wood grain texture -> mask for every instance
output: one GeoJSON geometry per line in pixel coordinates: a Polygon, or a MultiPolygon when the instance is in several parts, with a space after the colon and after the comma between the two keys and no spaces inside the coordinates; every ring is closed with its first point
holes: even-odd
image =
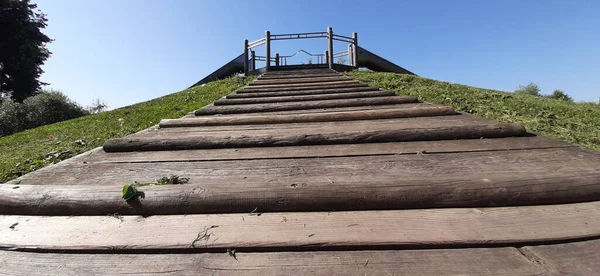
{"type": "Polygon", "coordinates": [[[255,148],[221,149],[187,150],[177,151],[160,151],[107,153],[102,150],[94,152],[79,162],[96,163],[163,162],[237,160],[294,158],[319,157],[367,156],[392,155],[398,155],[428,153],[443,153],[489,151],[506,151],[513,150],[576,147],[565,142],[541,136],[531,137],[510,137],[498,139],[478,139],[400,142],[384,143],[352,144],[324,145],[255,148]]]}
{"type": "Polygon", "coordinates": [[[251,83],[243,89],[246,90],[253,90],[269,88],[282,88],[305,87],[313,87],[311,88],[322,86],[332,85],[347,84],[354,84],[359,82],[350,78],[346,80],[326,81],[307,83],[303,83],[281,84],[263,84],[251,85],[251,83]]]}
{"type": "MultiPolygon", "coordinates": [[[[226,133],[228,135],[245,135],[249,134],[256,135],[287,134],[323,134],[340,132],[345,131],[363,131],[405,129],[421,128],[424,129],[442,127],[486,125],[492,125],[498,123],[495,121],[468,114],[460,113],[455,113],[454,115],[438,116],[411,117],[368,120],[334,121],[271,124],[231,125],[221,125],[181,128],[166,128],[158,129],[140,134],[131,135],[137,137],[173,137],[194,136],[198,133],[203,133],[207,135],[221,135],[226,133]]],[[[217,117],[222,118],[234,118],[238,116],[251,117],[259,114],[248,114],[209,116],[213,118],[217,117]]],[[[413,109],[408,107],[404,108],[400,104],[399,109],[413,109]]],[[[199,118],[208,118],[208,116],[200,116],[199,118]]],[[[310,114],[320,114],[324,112],[318,112],[310,114]]],[[[304,113],[297,113],[294,115],[299,115],[304,113]]]]}
{"type": "Polygon", "coordinates": [[[273,103],[287,102],[310,101],[316,101],[336,99],[366,98],[371,97],[396,96],[396,93],[389,91],[371,91],[369,92],[364,92],[342,93],[332,94],[310,95],[293,96],[275,97],[271,97],[267,98],[263,97],[259,98],[252,98],[232,99],[226,98],[217,100],[212,104],[217,105],[225,105],[248,104],[273,103]]]}
{"type": "Polygon", "coordinates": [[[335,82],[353,80],[354,82],[354,79],[341,75],[336,76],[323,76],[308,78],[297,78],[275,79],[267,79],[259,78],[253,81],[248,84],[249,86],[266,85],[290,84],[320,83],[335,82]]]}
{"type": "Polygon", "coordinates": [[[305,90],[293,91],[271,92],[244,93],[233,93],[226,96],[226,98],[230,99],[247,98],[254,98],[290,96],[311,95],[332,94],[353,93],[358,92],[379,91],[383,91],[379,89],[372,87],[366,87],[364,86],[362,87],[341,88],[325,89],[305,90]]]}
{"type": "Polygon", "coordinates": [[[132,163],[74,163],[21,178],[17,188],[11,185],[0,185],[0,210],[6,214],[55,215],[77,214],[94,215],[118,212],[122,214],[174,214],[244,212],[256,208],[263,211],[296,211],[392,209],[446,207],[511,206],[522,205],[565,203],[600,200],[600,158],[595,154],[575,148],[554,148],[556,149],[434,154],[370,156],[289,159],[266,159],[198,162],[132,163]],[[146,196],[138,202],[127,203],[121,199],[121,187],[126,183],[149,182],[171,174],[189,177],[190,183],[181,185],[148,186],[140,188],[146,196]]]}
{"type": "Polygon", "coordinates": [[[51,251],[104,250],[108,251],[131,250],[157,250],[220,249],[235,248],[241,251],[247,250],[268,249],[283,251],[294,248],[345,249],[358,247],[367,249],[381,247],[398,249],[428,246],[442,246],[496,245],[566,241],[600,236],[600,202],[589,202],[576,204],[515,207],[466,209],[432,209],[389,211],[265,213],[259,216],[246,213],[233,214],[184,215],[142,217],[138,216],[124,216],[120,219],[108,216],[56,216],[52,217],[32,216],[0,216],[0,248],[10,250],[51,251]]]}
{"type": "Polygon", "coordinates": [[[538,263],[551,273],[549,275],[579,275],[583,276],[590,275],[600,275],[600,240],[585,241],[553,245],[527,246],[520,249],[521,253],[529,258],[533,262],[538,263]]]}
{"type": "MultiPolygon", "coordinates": [[[[293,110],[277,111],[267,111],[261,112],[259,111],[250,113],[230,114],[218,114],[196,115],[192,112],[190,117],[215,117],[219,116],[226,117],[241,116],[239,115],[248,116],[278,115],[283,114],[301,114],[314,113],[333,112],[348,111],[371,110],[390,109],[394,109],[415,108],[422,107],[443,106],[441,105],[436,105],[428,103],[419,102],[415,103],[385,104],[367,105],[358,106],[342,107],[330,107],[326,108],[304,109],[293,110]]],[[[210,105],[205,108],[209,108],[210,105]]]]}
{"type": "Polygon", "coordinates": [[[295,75],[293,74],[283,75],[279,75],[265,74],[259,77],[258,79],[263,80],[269,80],[274,79],[272,80],[281,79],[288,79],[305,78],[326,77],[341,76],[341,74],[334,72],[328,73],[330,72],[324,72],[322,73],[316,74],[312,73],[304,74],[299,74],[295,75]]]}
{"type": "Polygon", "coordinates": [[[159,125],[161,128],[203,126],[226,125],[270,124],[296,123],[309,122],[328,122],[337,121],[370,120],[415,117],[453,115],[457,114],[452,108],[448,107],[428,106],[417,108],[387,109],[376,110],[336,112],[322,113],[296,114],[280,115],[246,116],[242,115],[225,117],[221,116],[215,117],[202,117],[179,119],[171,119],[161,120],[159,125]]]}
{"type": "Polygon", "coordinates": [[[327,108],[361,106],[372,105],[387,105],[392,104],[415,103],[419,101],[414,97],[396,96],[390,96],[388,97],[365,98],[355,99],[325,100],[317,102],[302,102],[280,103],[230,106],[218,106],[210,105],[195,111],[195,115],[231,114],[262,112],[287,111],[290,110],[316,109],[327,108]]]}
{"type": "Polygon", "coordinates": [[[269,71],[264,73],[262,76],[264,77],[269,76],[286,76],[284,77],[293,76],[299,76],[313,74],[335,74],[339,75],[340,73],[334,70],[327,68],[313,68],[309,69],[303,69],[283,70],[269,71]]]}
{"type": "Polygon", "coordinates": [[[0,252],[0,274],[20,276],[58,275],[69,276],[92,275],[195,275],[218,276],[229,275],[269,276],[282,275],[318,275],[322,276],[337,275],[420,275],[424,276],[437,275],[443,276],[472,275],[507,276],[521,275],[526,276],[535,276],[545,274],[544,270],[530,262],[513,248],[499,248],[487,249],[472,249],[420,250],[400,251],[396,250],[376,251],[361,251],[250,253],[238,252],[235,259],[224,253],[170,254],[62,254],[52,253],[46,254],[18,252],[0,252]]]}
{"type": "Polygon", "coordinates": [[[364,83],[356,82],[345,82],[342,84],[332,84],[322,85],[317,87],[313,86],[301,87],[276,87],[272,88],[248,87],[248,86],[236,91],[236,93],[241,94],[246,93],[269,92],[293,91],[311,90],[320,89],[348,88],[355,87],[368,87],[368,85],[364,83]]]}
{"type": "Polygon", "coordinates": [[[495,138],[521,136],[526,133],[524,128],[520,125],[506,124],[481,125],[453,126],[443,127],[402,129],[392,130],[374,130],[329,132],[324,134],[316,133],[292,134],[276,134],[277,130],[272,134],[256,134],[252,133],[236,135],[231,133],[206,132],[188,133],[170,138],[166,131],[161,135],[147,137],[135,136],[111,139],[106,141],[103,147],[104,151],[109,152],[148,151],[180,150],[201,149],[230,148],[259,147],[315,145],[368,143],[418,141],[465,139],[495,138]]]}

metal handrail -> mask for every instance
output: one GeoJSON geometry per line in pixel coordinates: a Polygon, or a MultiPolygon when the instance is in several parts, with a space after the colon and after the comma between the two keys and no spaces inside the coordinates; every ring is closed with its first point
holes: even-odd
{"type": "Polygon", "coordinates": [[[271,35],[271,40],[281,40],[300,39],[321,38],[323,38],[327,37],[327,33],[307,33],[305,34],[296,34],[276,35],[271,35]]]}
{"type": "Polygon", "coordinates": [[[349,61],[351,66],[356,66],[357,54],[356,48],[358,44],[358,37],[356,33],[353,33],[351,37],[346,36],[333,33],[333,29],[329,26],[326,32],[312,32],[302,33],[276,34],[272,35],[269,31],[265,31],[265,37],[249,43],[248,40],[244,40],[244,56],[248,58],[250,49],[257,47],[261,45],[266,45],[266,56],[255,56],[254,50],[252,51],[253,59],[244,61],[244,69],[247,74],[248,71],[250,61],[255,68],[254,61],[266,61],[265,70],[269,70],[272,61],[275,61],[276,66],[282,64],[287,64],[287,58],[293,57],[299,53],[302,52],[312,57],[316,57],[318,63],[326,63],[332,66],[333,62],[333,58],[348,56],[349,61]],[[292,55],[284,56],[280,56],[277,53],[275,57],[271,57],[271,41],[280,40],[303,39],[309,39],[312,38],[328,38],[328,50],[323,54],[313,54],[301,49],[292,55]],[[337,53],[333,53],[333,40],[350,43],[347,51],[337,53]]]}
{"type": "Polygon", "coordinates": [[[300,50],[299,50],[293,54],[292,55],[284,56],[280,56],[280,58],[283,57],[288,58],[292,57],[301,52],[302,52],[308,55],[313,56],[324,56],[324,54],[312,54],[302,49],[300,50]]]}
{"type": "Polygon", "coordinates": [[[251,49],[257,47],[266,43],[266,38],[264,37],[262,38],[252,42],[248,43],[248,48],[251,49]]]}
{"type": "Polygon", "coordinates": [[[296,33],[288,34],[284,34],[270,35],[273,36],[286,36],[303,35],[310,35],[321,34],[325,34],[326,36],[327,32],[307,32],[305,33],[296,33]]]}
{"type": "Polygon", "coordinates": [[[355,41],[352,39],[348,39],[338,38],[334,35],[335,36],[331,39],[335,40],[349,43],[353,43],[355,41]]]}
{"type": "Polygon", "coordinates": [[[353,40],[353,38],[341,35],[335,34],[333,34],[333,38],[335,39],[337,37],[346,39],[354,41],[353,40]]]}

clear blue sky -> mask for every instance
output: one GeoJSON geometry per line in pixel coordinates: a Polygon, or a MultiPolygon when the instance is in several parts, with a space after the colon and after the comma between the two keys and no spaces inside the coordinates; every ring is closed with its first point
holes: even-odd
{"type": "MultiPolygon", "coordinates": [[[[51,83],[50,88],[59,89],[81,104],[87,105],[95,98],[103,99],[113,108],[151,99],[184,89],[241,53],[244,39],[254,40],[263,37],[265,29],[277,33],[325,31],[331,25],[335,33],[350,36],[353,31],[359,34],[359,45],[421,76],[458,83],[512,92],[520,84],[537,83],[545,94],[561,88],[577,100],[597,101],[600,95],[600,1],[509,0],[405,1],[301,1],[279,0],[268,1],[132,0],[37,0],[39,7],[49,18],[46,34],[56,40],[48,46],[53,54],[44,67],[43,80],[51,83]]],[[[289,55],[299,49],[322,53],[326,48],[326,40],[275,41],[273,51],[289,55]]],[[[338,42],[336,52],[346,46],[338,42]]]]}

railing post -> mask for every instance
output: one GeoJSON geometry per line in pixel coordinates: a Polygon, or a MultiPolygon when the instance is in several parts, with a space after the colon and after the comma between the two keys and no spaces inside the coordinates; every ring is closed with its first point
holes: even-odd
{"type": "Polygon", "coordinates": [[[256,55],[254,50],[252,50],[251,53],[252,66],[252,70],[256,70],[256,55]]]}
{"type": "Polygon", "coordinates": [[[275,66],[278,66],[276,67],[280,66],[279,55],[279,53],[276,53],[275,56],[275,66]]]}
{"type": "Polygon", "coordinates": [[[358,37],[356,32],[355,31],[352,35],[353,43],[353,66],[357,68],[359,67],[358,62],[358,37]]]}
{"type": "Polygon", "coordinates": [[[348,64],[349,66],[353,66],[354,62],[353,64],[353,49],[352,44],[349,44],[348,47],[348,53],[347,51],[348,59],[348,64]]]}
{"type": "Polygon", "coordinates": [[[248,53],[248,43],[249,43],[247,39],[245,39],[244,42],[244,74],[247,75],[249,71],[248,64],[249,66],[248,62],[249,58],[248,53]]]}
{"type": "Polygon", "coordinates": [[[324,54],[324,58],[323,63],[326,64],[328,63],[329,58],[329,54],[328,50],[325,50],[324,54]]]}
{"type": "Polygon", "coordinates": [[[330,54],[329,54],[328,58],[328,62],[329,68],[333,68],[333,52],[334,54],[333,47],[333,34],[332,27],[328,27],[327,31],[328,41],[328,50],[330,54]]]}
{"type": "Polygon", "coordinates": [[[271,40],[270,35],[270,31],[266,31],[265,33],[266,37],[266,61],[265,70],[269,72],[270,66],[271,57],[270,52],[270,44],[271,40]]]}

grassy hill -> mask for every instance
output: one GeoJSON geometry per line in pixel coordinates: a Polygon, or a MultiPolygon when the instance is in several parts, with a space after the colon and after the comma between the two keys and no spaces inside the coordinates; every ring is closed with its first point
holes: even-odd
{"type": "MultiPolygon", "coordinates": [[[[102,145],[106,139],[128,135],[156,124],[162,118],[178,118],[227,94],[251,81],[251,78],[232,78],[210,83],[202,87],[196,87],[149,101],[103,113],[83,117],[37,128],[0,138],[0,151],[3,157],[0,161],[0,182],[4,182],[29,172],[68,158],[102,145]]],[[[406,95],[416,96],[428,102],[452,106],[456,109],[499,121],[523,124],[528,130],[600,151],[600,106],[595,104],[570,103],[557,100],[484,89],[434,80],[413,76],[388,73],[350,72],[348,75],[366,83],[406,95]]]]}
{"type": "Polygon", "coordinates": [[[518,123],[524,125],[528,131],[548,136],[574,144],[585,146],[600,151],[600,105],[591,103],[571,103],[564,101],[527,95],[518,95],[511,93],[468,86],[433,80],[416,76],[387,73],[378,73],[358,71],[345,73],[356,79],[384,89],[395,91],[399,94],[415,96],[422,100],[427,102],[451,106],[457,110],[475,114],[487,118],[509,123],[518,123]]]}
{"type": "Polygon", "coordinates": [[[230,78],[220,81],[212,82],[202,87],[196,87],[144,102],[110,111],[40,127],[0,138],[0,151],[2,155],[0,162],[0,182],[5,182],[21,175],[71,157],[102,145],[106,139],[124,136],[150,127],[158,123],[161,118],[178,118],[227,94],[246,84],[252,78],[230,78]]]}

